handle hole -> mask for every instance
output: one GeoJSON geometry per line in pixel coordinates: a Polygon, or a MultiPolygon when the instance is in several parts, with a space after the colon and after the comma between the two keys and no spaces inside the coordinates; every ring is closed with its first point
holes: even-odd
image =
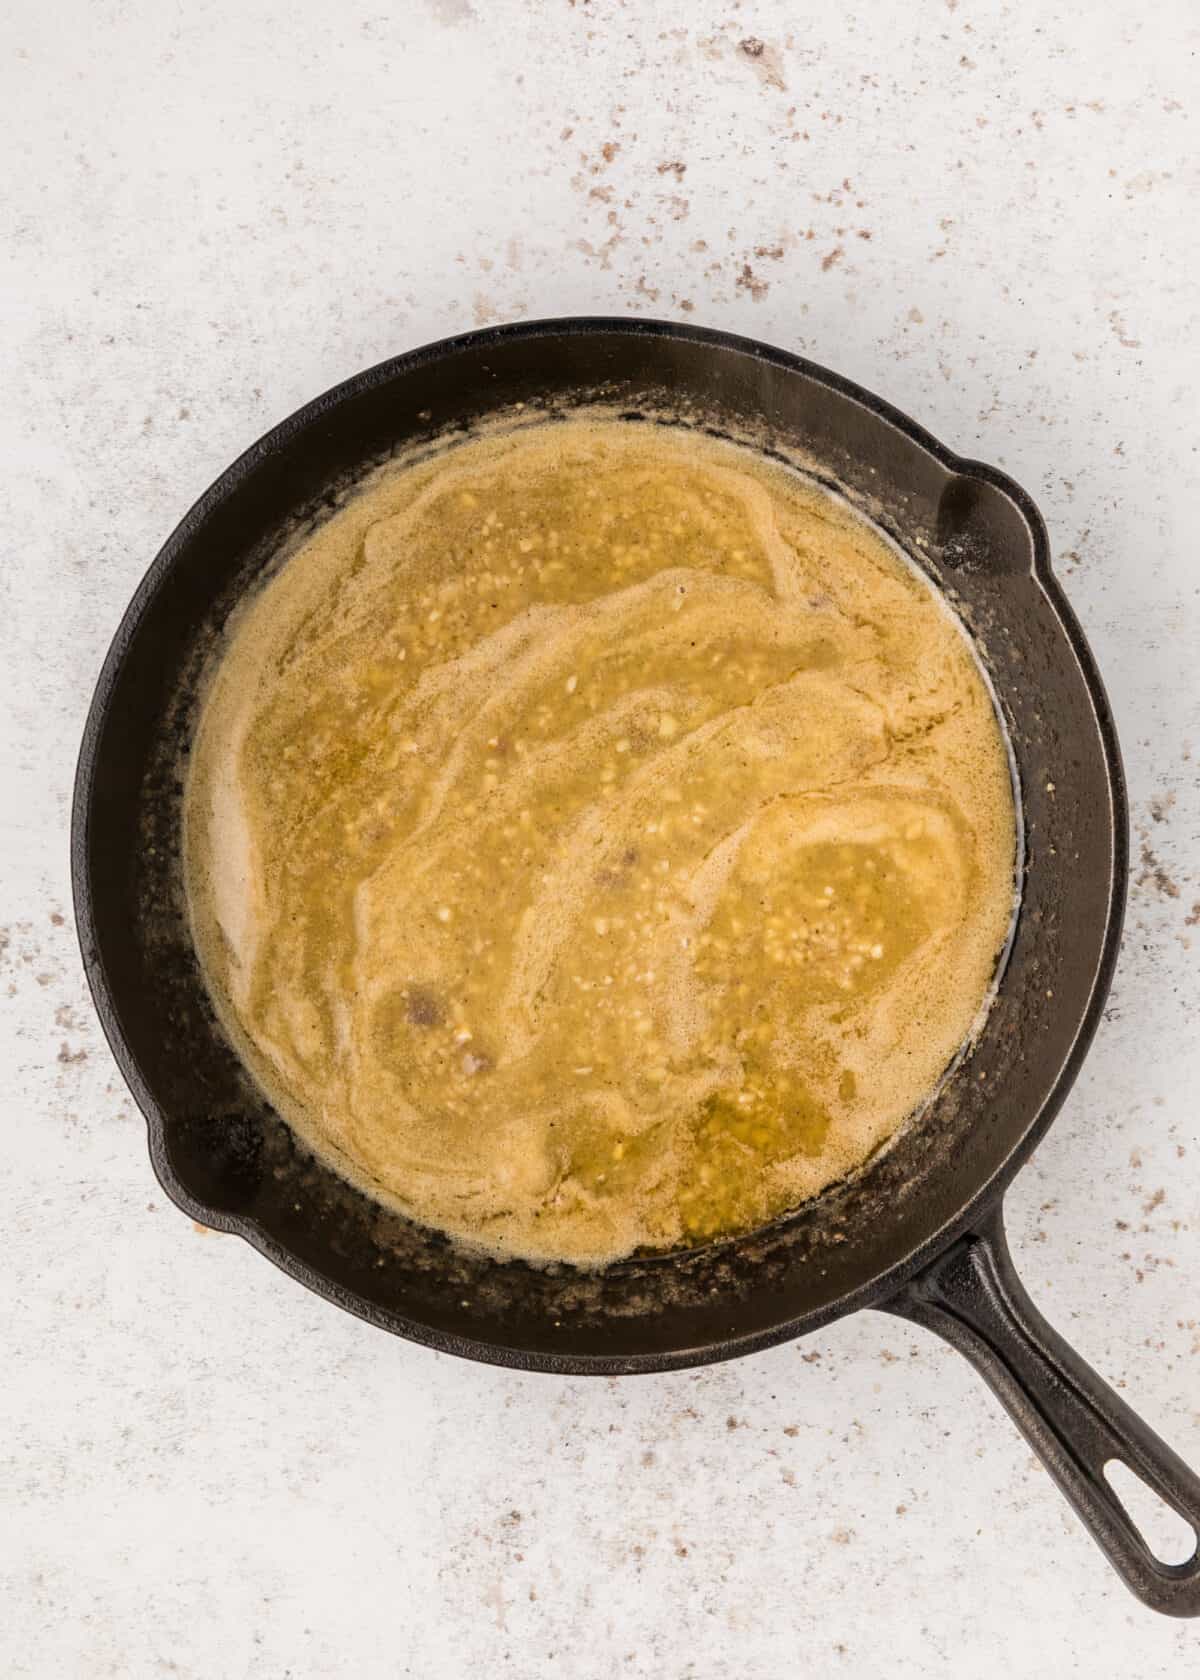
{"type": "Polygon", "coordinates": [[[1197,1552],[1197,1534],[1190,1524],[1169,1505],[1139,1476],[1120,1460],[1110,1459],[1103,1467],[1105,1477],[1153,1554],[1162,1564],[1173,1565],[1189,1562],[1197,1552]]]}

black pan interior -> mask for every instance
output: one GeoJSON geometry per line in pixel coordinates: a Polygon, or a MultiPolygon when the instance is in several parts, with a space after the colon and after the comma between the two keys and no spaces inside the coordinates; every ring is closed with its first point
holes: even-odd
{"type": "Polygon", "coordinates": [[[195,1218],[242,1234],[292,1274],[380,1326],[471,1356],[541,1368],[610,1371],[665,1368],[749,1351],[885,1295],[1004,1182],[1055,1112],[1094,1026],[1117,940],[1124,873],[1124,804],[1116,748],[1102,692],[1078,629],[1050,575],[1044,529],[1029,498],[994,470],[956,459],[894,410],[808,363],[729,336],[640,321],[567,321],[480,333],[382,364],[321,398],[253,446],[193,509],[156,559],[118,634],[101,676],[80,760],[73,839],[77,918],[90,980],[110,1042],[148,1121],[154,1165],[168,1193],[195,1218]],[[180,891],[180,802],[198,686],[230,611],[271,566],[285,537],[322,519],[367,466],[415,439],[440,437],[520,402],[549,416],[598,399],[631,416],[661,411],[807,459],[890,529],[948,592],[981,644],[1005,716],[1019,776],[1027,847],[1021,909],[1000,989],[979,1040],[922,1119],[854,1181],[833,1189],[783,1225],[683,1256],[636,1258],[591,1276],[475,1257],[373,1203],[302,1149],[244,1072],[215,1019],[194,957],[180,891]]]}

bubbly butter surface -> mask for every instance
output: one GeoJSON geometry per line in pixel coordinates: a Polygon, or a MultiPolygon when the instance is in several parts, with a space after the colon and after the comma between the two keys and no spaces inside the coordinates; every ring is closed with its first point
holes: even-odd
{"type": "Polygon", "coordinates": [[[1008,759],[988,688],[965,635],[927,581],[873,528],[813,482],[746,449],[674,428],[574,420],[465,442],[423,463],[383,470],[309,538],[239,616],[205,699],[186,791],[185,868],[197,949],[223,1021],[262,1084],[304,1139],[372,1193],[428,1224],[501,1253],[587,1264],[756,1226],[856,1168],[920,1107],[975,1025],[1013,911],[1015,823],[1008,759]]]}

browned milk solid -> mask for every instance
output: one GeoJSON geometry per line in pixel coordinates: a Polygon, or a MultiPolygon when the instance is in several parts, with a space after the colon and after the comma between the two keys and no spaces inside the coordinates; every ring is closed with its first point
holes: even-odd
{"type": "Polygon", "coordinates": [[[185,861],[198,950],[224,1022],[270,1096],[310,1144],[363,1186],[422,1221],[502,1253],[589,1263],[761,1223],[854,1169],[918,1109],[974,1026],[1012,911],[1015,829],[1008,759],[987,688],[963,633],[925,580],[845,506],[799,475],[734,446],[674,429],[573,421],[472,441],[421,465],[384,471],[307,541],[241,615],[205,702],[187,793],[185,861]]]}

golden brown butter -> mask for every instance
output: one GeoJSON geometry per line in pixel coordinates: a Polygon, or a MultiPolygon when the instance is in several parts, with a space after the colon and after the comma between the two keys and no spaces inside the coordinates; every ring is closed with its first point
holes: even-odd
{"type": "Polygon", "coordinates": [[[501,1252],[590,1263],[762,1223],[855,1168],[925,1100],[977,1020],[1012,913],[1015,827],[1008,759],[987,687],[964,634],[924,578],[872,528],[814,483],[747,450],[672,428],[575,421],[512,430],[379,475],[307,541],[241,615],[206,699],[187,791],[186,866],[197,946],[224,1020],[252,1068],[296,1129],[346,1173],[422,1221],[501,1252]]]}

